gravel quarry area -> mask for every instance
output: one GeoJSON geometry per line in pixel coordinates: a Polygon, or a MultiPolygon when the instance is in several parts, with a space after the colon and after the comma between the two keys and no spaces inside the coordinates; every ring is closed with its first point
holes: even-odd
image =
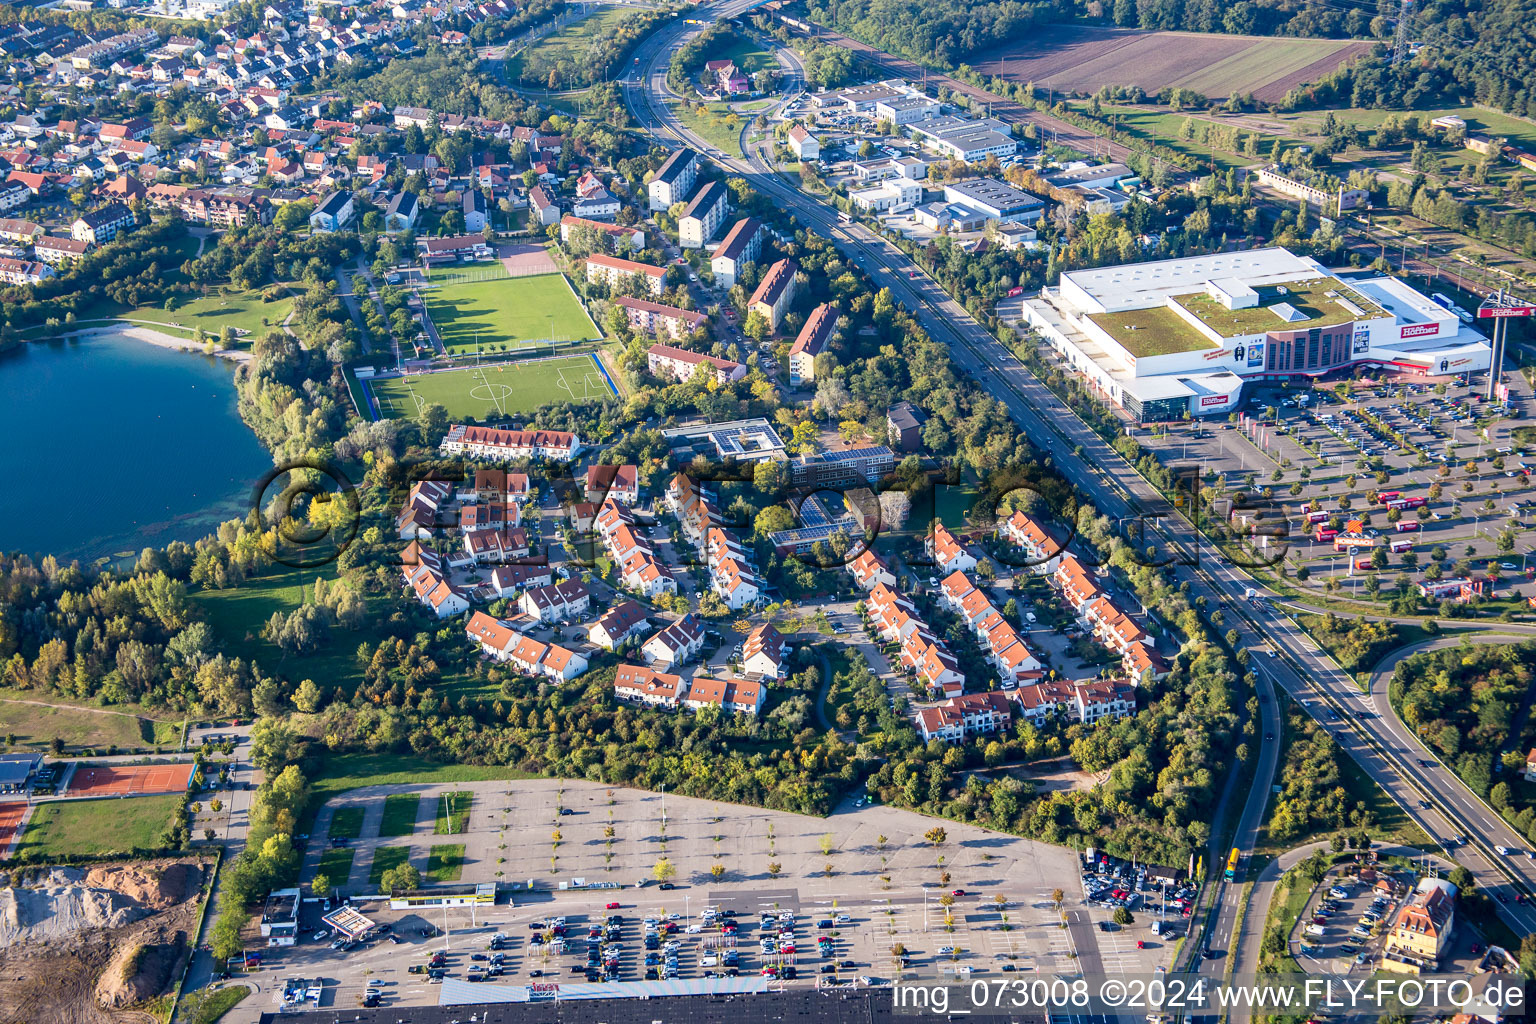
{"type": "Polygon", "coordinates": [[[134,1024],[155,1019],[142,1007],[172,986],[190,949],[192,931],[209,867],[195,859],[73,868],[34,869],[0,877],[0,1003],[0,1024],[134,1024]]]}

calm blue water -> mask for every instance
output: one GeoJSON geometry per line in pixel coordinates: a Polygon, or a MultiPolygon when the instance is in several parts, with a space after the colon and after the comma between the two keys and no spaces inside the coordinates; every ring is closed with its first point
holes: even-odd
{"type": "Polygon", "coordinates": [[[232,362],[203,355],[169,350],[119,336],[104,334],[79,339],[26,345],[0,356],[0,439],[0,549],[92,560],[206,535],[219,521],[244,514],[254,482],[272,465],[270,457],[237,415],[232,362]]]}

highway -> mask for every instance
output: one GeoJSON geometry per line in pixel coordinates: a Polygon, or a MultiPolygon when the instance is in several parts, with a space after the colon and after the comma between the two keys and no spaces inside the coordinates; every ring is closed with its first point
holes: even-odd
{"type": "MultiPolygon", "coordinates": [[[[1536,907],[1514,903],[1516,891],[1536,892],[1536,861],[1496,855],[1496,844],[1523,850],[1527,844],[1446,768],[1422,769],[1423,748],[1391,729],[1392,715],[1361,720],[1349,713],[1365,705],[1359,687],[1304,632],[1257,581],[1224,559],[1135,469],[1069,409],[980,324],[892,244],[858,224],[840,224],[837,212],[784,181],[754,150],[746,160],[724,154],[678,124],[665,102],[667,59],[686,38],[703,27],[673,23],[646,40],[637,48],[638,68],[623,82],[626,98],[640,125],[659,141],[673,141],[699,150],[795,215],[801,224],[828,238],[912,313],[935,339],[949,344],[955,363],[998,399],[1041,453],[1103,513],[1119,520],[1162,513],[1141,540],[1161,539],[1160,551],[1181,553],[1189,563],[1176,567],[1176,579],[1192,583],[1192,597],[1206,596],[1209,610],[1221,609],[1225,622],[1217,631],[1236,629],[1239,647],[1249,649],[1260,698],[1259,736],[1278,736],[1274,687],[1283,688],[1330,728],[1342,746],[1428,834],[1441,840],[1464,834],[1471,842],[1456,853],[1483,889],[1508,900],[1500,908],[1518,934],[1536,931],[1536,907]],[[1327,713],[1330,706],[1342,714],[1337,722],[1327,713]]],[[[1277,765],[1279,740],[1257,741],[1258,759],[1232,843],[1248,855],[1264,815],[1277,765]]],[[[1219,904],[1199,944],[1219,951],[1232,941],[1238,901],[1218,890],[1219,904]]],[[[756,5],[757,0],[731,0],[699,9],[693,16],[701,21],[736,16],[756,5]]],[[[1226,968],[1218,958],[1208,962],[1212,971],[1226,968]]]]}

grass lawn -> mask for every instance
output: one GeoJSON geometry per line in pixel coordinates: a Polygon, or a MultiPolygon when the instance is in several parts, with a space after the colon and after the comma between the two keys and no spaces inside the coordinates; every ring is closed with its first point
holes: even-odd
{"type": "Polygon", "coordinates": [[[49,802],[37,806],[22,838],[20,854],[33,859],[49,859],[73,856],[94,856],[130,853],[137,849],[152,849],[160,846],[160,838],[181,798],[173,794],[132,798],[49,802]]]}
{"type": "Polygon", "coordinates": [[[328,835],[332,838],[340,838],[355,839],[360,837],[365,814],[364,809],[360,807],[345,807],[337,810],[333,816],[328,835]]]}
{"type": "Polygon", "coordinates": [[[408,861],[409,857],[409,849],[405,847],[380,847],[376,849],[369,876],[370,884],[376,886],[380,885],[385,872],[408,861]]]}
{"type": "Polygon", "coordinates": [[[554,273],[510,278],[499,263],[485,268],[434,268],[428,277],[433,286],[422,292],[430,316],[448,351],[490,351],[493,346],[502,350],[532,341],[574,342],[600,339],[602,334],[587,315],[562,274],[554,273]]]}
{"type": "Polygon", "coordinates": [[[15,736],[15,741],[8,749],[47,749],[55,738],[62,738],[68,750],[95,749],[103,751],[112,746],[122,749],[148,748],[157,744],[171,745],[180,742],[181,722],[158,722],[126,713],[113,713],[72,706],[42,706],[21,701],[36,700],[52,704],[58,699],[52,695],[40,692],[13,700],[0,697],[0,737],[15,736]]]}
{"type": "MultiPolygon", "coordinates": [[[[1536,123],[1477,107],[1453,107],[1408,112],[1396,111],[1400,115],[1415,113],[1425,122],[1444,115],[1460,116],[1466,121],[1468,134],[1482,134],[1507,137],[1511,144],[1527,149],[1536,147],[1536,123]]],[[[1333,111],[1338,121],[1370,129],[1378,127],[1392,111],[1381,109],[1346,108],[1333,111]]],[[[1328,111],[1319,110],[1300,114],[1283,114],[1278,116],[1283,120],[1294,122],[1299,131],[1304,130],[1316,134],[1328,111]]]]}
{"type": "Polygon", "coordinates": [[[613,397],[613,390],[591,353],[533,361],[495,364],[368,381],[382,417],[415,419],[417,406],[435,403],[443,405],[452,421],[494,419],[530,412],[551,401],[588,401],[613,397]]]}
{"type": "Polygon", "coordinates": [[[354,859],[354,851],[349,848],[330,848],[323,854],[316,873],[327,877],[333,887],[345,887],[354,859]]]}
{"type": "Polygon", "coordinates": [[[732,111],[727,103],[702,104],[705,110],[701,113],[699,107],[685,103],[674,103],[671,107],[681,123],[710,144],[731,156],[742,156],[740,145],[740,132],[746,121],[732,111]]]}
{"type": "Polygon", "coordinates": [[[353,634],[336,635],[318,651],[301,657],[290,657],[259,635],[273,612],[287,613],[313,599],[313,584],[318,577],[334,580],[334,573],[319,569],[284,568],[268,575],[247,580],[238,586],[194,594],[193,599],[205,612],[210,625],[224,642],[226,653],[260,664],[268,672],[298,681],[308,677],[327,687],[339,686],[349,691],[361,678],[354,656],[361,637],[353,634]]]}
{"type": "Polygon", "coordinates": [[[191,1024],[214,1024],[233,1008],[251,994],[251,989],[243,985],[234,985],[212,990],[206,990],[196,1002],[190,1005],[188,1015],[184,1018],[191,1024]]]}
{"type": "Polygon", "coordinates": [[[444,844],[430,847],[425,879],[436,882],[449,882],[458,881],[462,875],[466,848],[464,844],[444,844]]]}
{"type": "Polygon", "coordinates": [[[370,753],[330,756],[311,782],[311,799],[305,814],[305,823],[313,823],[315,813],[324,802],[342,792],[364,787],[391,785],[421,785],[535,778],[539,776],[508,767],[442,763],[411,755],[370,753]]]}
{"type": "MultiPolygon", "coordinates": [[[[522,79],[526,69],[537,69],[565,62],[583,65],[587,59],[587,51],[591,41],[635,13],[624,7],[607,7],[590,16],[567,25],[558,31],[544,37],[527,49],[505,61],[507,80],[517,81],[522,79]]],[[[545,86],[546,82],[540,81],[538,85],[545,86]]]]}
{"type": "Polygon", "coordinates": [[[122,314],[125,318],[152,321],[191,337],[199,326],[208,334],[216,337],[226,324],[243,333],[235,347],[247,347],[267,330],[280,324],[291,310],[292,300],[286,296],[270,303],[264,301],[258,291],[242,291],[228,294],[215,293],[192,300],[170,312],[158,306],[144,306],[122,314]]]}
{"type": "Polygon", "coordinates": [[[414,832],[419,809],[420,795],[412,793],[386,795],[380,834],[384,836],[394,836],[409,835],[414,832]]]}
{"type": "MultiPolygon", "coordinates": [[[[1192,140],[1181,139],[1180,132],[1187,115],[1160,108],[1101,104],[1101,116],[1120,130],[1153,144],[1165,146],[1178,152],[1193,156],[1208,164],[1212,154],[1210,147],[1192,140]]],[[[1262,158],[1249,158],[1217,148],[1214,153],[1216,164],[1223,169],[1244,166],[1258,162],[1262,158]]],[[[1272,136],[1261,135],[1261,153],[1267,153],[1272,136]]],[[[1075,103],[1069,105],[1079,112],[1088,115],[1089,103],[1075,103]]]]}
{"type": "Polygon", "coordinates": [[[776,68],[778,63],[771,53],[763,49],[753,40],[738,33],[727,45],[719,49],[711,49],[709,60],[729,59],[749,77],[760,70],[776,68]]]}
{"type": "Polygon", "coordinates": [[[439,798],[434,834],[441,835],[460,834],[466,832],[469,815],[473,799],[473,791],[452,791],[442,794],[439,798]]]}

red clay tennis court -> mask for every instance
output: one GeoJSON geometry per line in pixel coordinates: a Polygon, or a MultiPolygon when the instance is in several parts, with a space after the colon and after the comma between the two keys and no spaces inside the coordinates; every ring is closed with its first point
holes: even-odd
{"type": "Polygon", "coordinates": [[[13,838],[25,815],[27,804],[25,800],[0,803],[0,855],[6,853],[13,838]]]}
{"type": "Polygon", "coordinates": [[[193,770],[192,764],[159,764],[155,765],[132,765],[78,766],[70,780],[66,796],[94,796],[136,794],[177,793],[186,792],[193,770]]]}

